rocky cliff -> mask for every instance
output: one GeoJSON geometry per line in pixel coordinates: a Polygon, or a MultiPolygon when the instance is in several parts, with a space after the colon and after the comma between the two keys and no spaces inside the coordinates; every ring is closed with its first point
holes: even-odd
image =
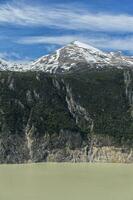
{"type": "Polygon", "coordinates": [[[62,162],[133,162],[133,75],[131,68],[117,68],[109,67],[90,69],[85,70],[84,66],[81,71],[78,70],[71,73],[57,74],[46,74],[42,72],[11,72],[6,71],[0,72],[0,163],[16,163],[39,162],[51,161],[62,162]]]}

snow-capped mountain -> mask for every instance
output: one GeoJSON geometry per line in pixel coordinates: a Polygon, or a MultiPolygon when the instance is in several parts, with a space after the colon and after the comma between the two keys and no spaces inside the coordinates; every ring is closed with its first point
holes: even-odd
{"type": "Polygon", "coordinates": [[[30,68],[31,64],[29,63],[16,63],[7,61],[3,59],[0,59],[0,71],[26,71],[30,70],[30,68]]]}
{"type": "Polygon", "coordinates": [[[11,63],[8,62],[2,59],[0,59],[0,70],[4,71],[2,70],[8,70],[8,68],[11,68],[11,63]]]}
{"type": "Polygon", "coordinates": [[[32,63],[32,70],[40,70],[52,73],[60,72],[64,72],[69,71],[78,67],[78,64],[82,63],[91,64],[91,63],[104,62],[108,63],[110,61],[108,56],[106,54],[99,50],[91,46],[75,41],[62,48],[58,50],[54,53],[52,55],[44,56],[32,63]]]}
{"type": "Polygon", "coordinates": [[[1,59],[0,62],[0,70],[19,71],[41,71],[49,73],[57,73],[72,72],[70,71],[81,69],[85,67],[86,68],[102,68],[106,66],[110,67],[113,66],[119,68],[126,66],[132,67],[133,65],[133,59],[132,57],[128,57],[122,56],[120,52],[114,52],[106,53],[98,49],[86,44],[82,43],[78,41],[75,41],[62,48],[57,50],[52,54],[45,56],[42,57],[31,63],[25,64],[19,64],[5,61],[1,59]]]}

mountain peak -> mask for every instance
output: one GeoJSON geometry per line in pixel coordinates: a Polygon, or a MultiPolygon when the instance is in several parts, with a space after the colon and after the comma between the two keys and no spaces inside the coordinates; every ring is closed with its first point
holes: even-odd
{"type": "Polygon", "coordinates": [[[76,40],[65,46],[57,50],[53,53],[49,55],[45,56],[43,56],[40,58],[28,64],[16,64],[11,62],[7,62],[2,59],[2,61],[0,58],[0,70],[21,71],[25,71],[29,70],[34,71],[41,71],[49,73],[59,73],[70,72],[84,68],[88,69],[89,68],[102,68],[106,66],[111,67],[113,66],[118,68],[124,66],[133,66],[133,59],[124,56],[120,56],[120,53],[116,53],[112,52],[108,53],[102,51],[88,44],[86,44],[76,40]]]}
{"type": "Polygon", "coordinates": [[[82,48],[93,51],[100,52],[102,52],[100,50],[88,44],[81,42],[77,40],[76,40],[72,42],[72,44],[78,46],[78,47],[82,48]]]}
{"type": "Polygon", "coordinates": [[[76,40],[72,42],[64,47],[55,51],[54,53],[47,56],[44,56],[32,63],[31,68],[31,70],[36,71],[42,71],[50,73],[62,73],[71,72],[76,70],[94,68],[102,68],[107,66],[109,67],[116,66],[117,68],[122,66],[122,63],[127,65],[133,65],[133,62],[128,59],[124,57],[119,56],[116,54],[107,53],[100,50],[90,45],[81,42],[76,40]]]}

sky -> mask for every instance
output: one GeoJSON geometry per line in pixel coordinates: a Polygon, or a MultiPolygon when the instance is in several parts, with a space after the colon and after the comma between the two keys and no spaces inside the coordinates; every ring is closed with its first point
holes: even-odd
{"type": "Polygon", "coordinates": [[[133,1],[131,0],[67,0],[0,0],[0,58],[16,61],[26,61],[33,60],[53,52],[57,49],[70,43],[75,40],[89,44],[104,51],[122,51],[123,54],[129,55],[133,55],[133,1]]]}

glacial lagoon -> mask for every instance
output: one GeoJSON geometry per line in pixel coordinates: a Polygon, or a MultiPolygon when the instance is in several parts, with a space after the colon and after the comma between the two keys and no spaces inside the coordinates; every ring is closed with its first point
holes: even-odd
{"type": "Polygon", "coordinates": [[[96,164],[80,163],[76,164],[64,163],[59,164],[57,163],[43,163],[41,164],[12,165],[0,165],[0,200],[133,200],[133,165],[123,164],[96,164]]]}

